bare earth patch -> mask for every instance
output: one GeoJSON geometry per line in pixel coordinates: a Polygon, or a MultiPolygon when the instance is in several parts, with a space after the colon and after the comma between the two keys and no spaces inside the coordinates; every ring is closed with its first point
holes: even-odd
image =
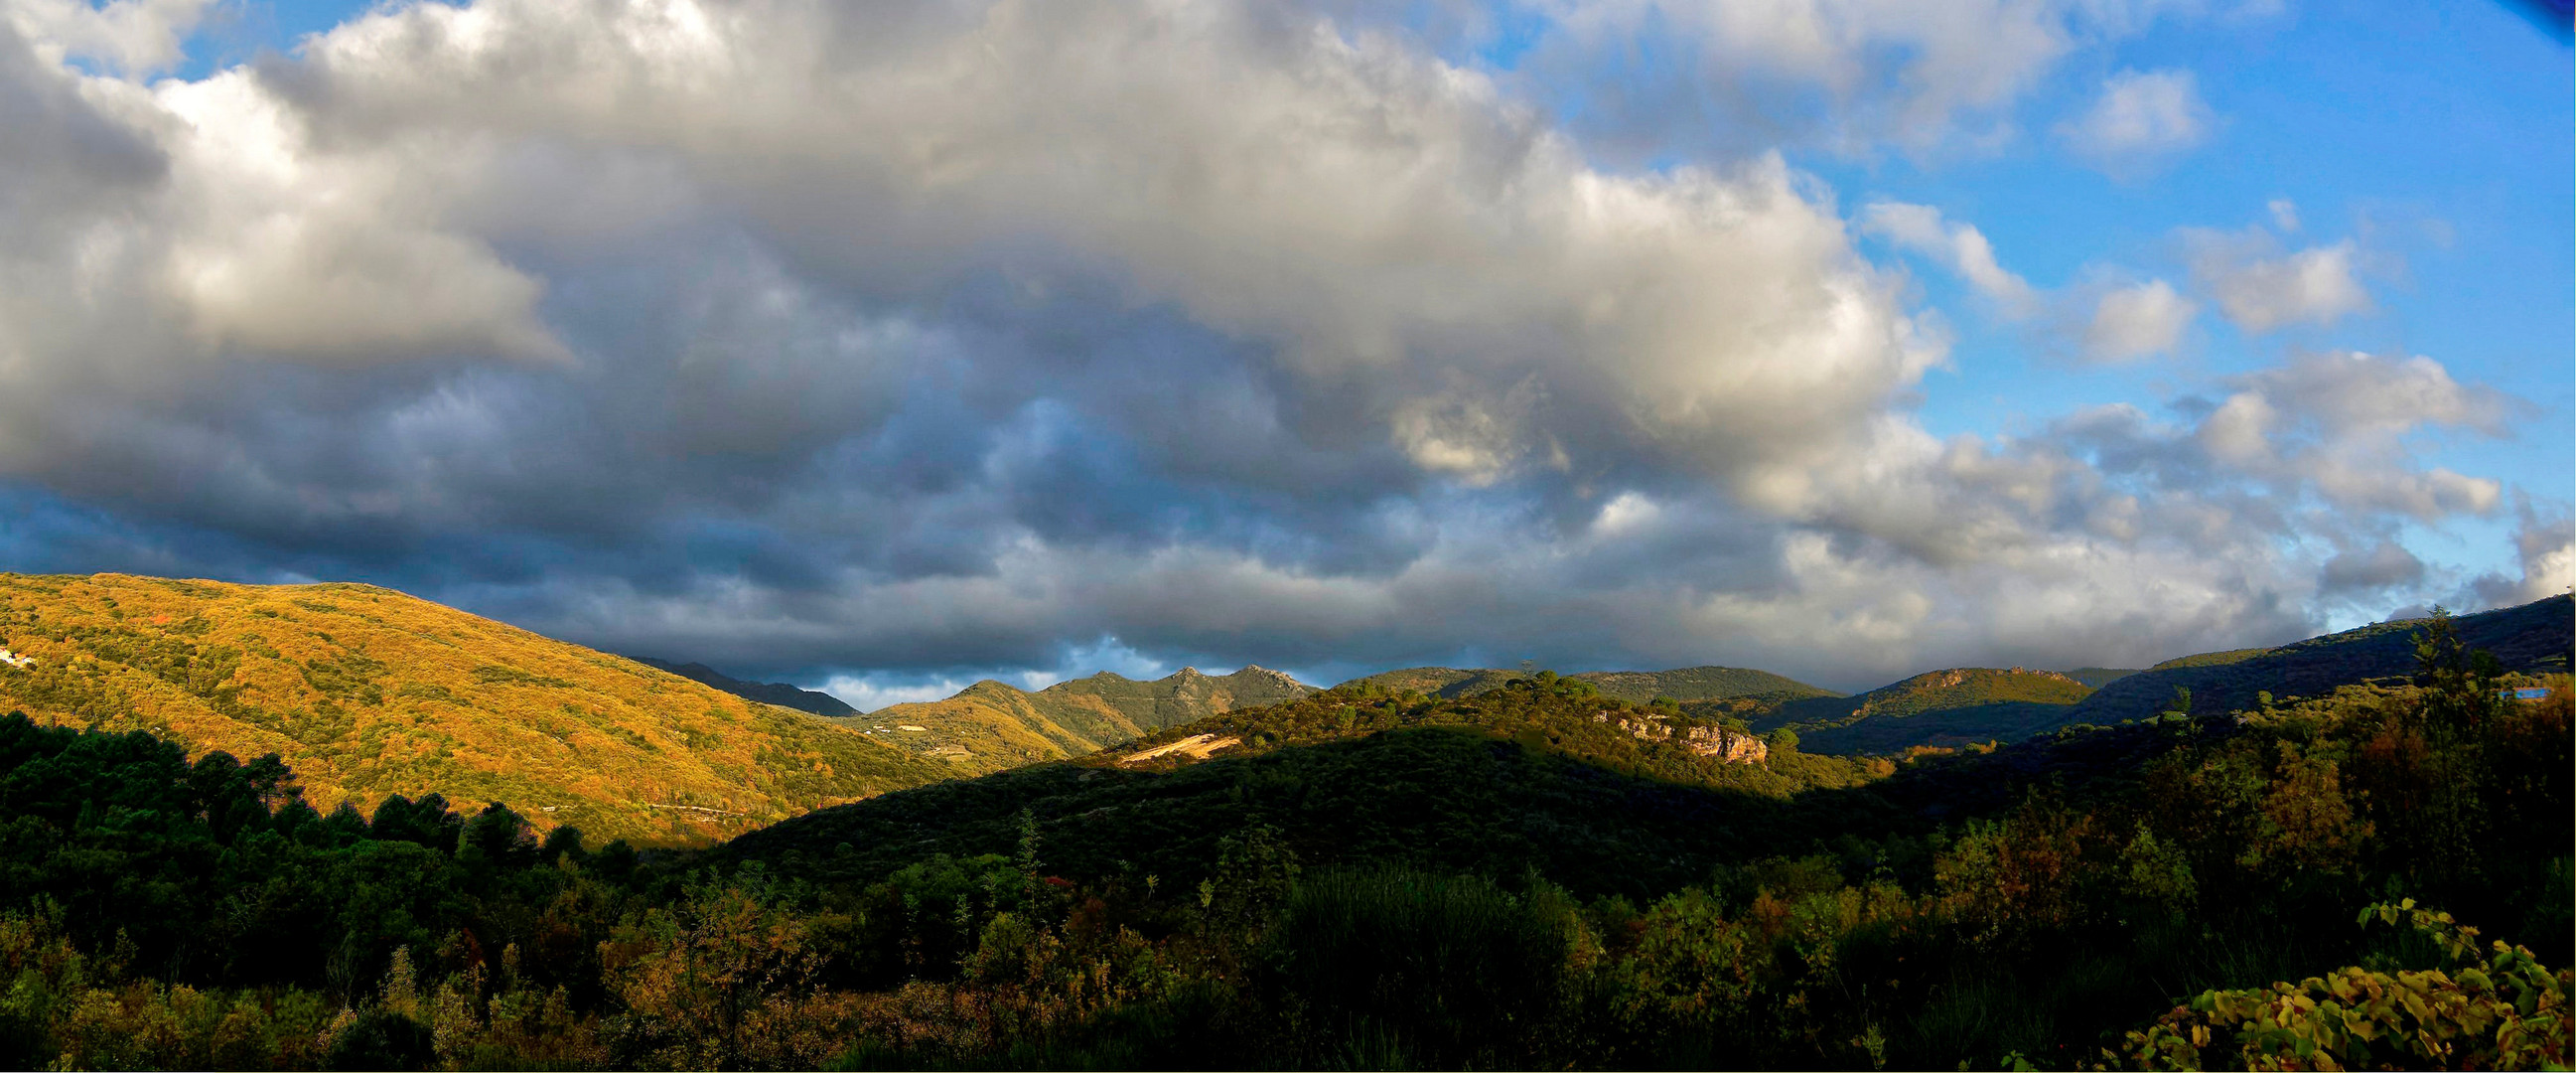
{"type": "Polygon", "coordinates": [[[1124,757],[1121,763],[1137,763],[1173,754],[1177,754],[1194,760],[1206,760],[1213,752],[1241,743],[1238,737],[1217,738],[1215,734],[1200,734],[1124,757]]]}

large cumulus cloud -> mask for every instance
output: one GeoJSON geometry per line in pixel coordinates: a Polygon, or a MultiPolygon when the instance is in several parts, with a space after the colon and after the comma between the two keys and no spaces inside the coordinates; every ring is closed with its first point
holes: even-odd
{"type": "MultiPolygon", "coordinates": [[[[2295,360],[2161,419],[2135,407],[2088,411],[2021,438],[1933,438],[1905,410],[1945,345],[1899,273],[1863,256],[1833,192],[1768,151],[1653,171],[1603,166],[1542,105],[1394,30],[1277,3],[528,1],[391,7],[258,63],[193,81],[95,73],[66,57],[117,50],[125,69],[166,61],[141,7],[107,30],[27,0],[0,27],[0,141],[48,148],[0,163],[0,468],[26,512],[0,540],[29,563],[378,578],[579,640],[760,670],[1046,667],[1107,638],[1158,659],[1350,669],[1473,655],[1570,663],[1750,662],[1847,686],[1935,662],[2131,662],[2231,640],[2281,639],[2320,621],[2322,594],[2419,579],[2377,550],[2392,524],[2498,511],[2498,485],[2411,462],[2410,435],[2499,429],[2435,361],[2346,355],[2295,360]],[[2384,399],[2430,397],[2449,408],[2391,411],[2384,399]]],[[[2014,4],[2011,70],[1955,72],[1954,24],[1867,5],[1818,5],[1791,59],[1844,95],[1885,35],[1919,45],[1888,107],[1924,123],[1998,105],[2109,16],[2014,4]]],[[[1637,15],[1606,4],[1555,11],[1580,46],[1637,15]]],[[[1764,37],[1716,12],[1687,24],[1719,56],[1764,37]]],[[[1973,268],[2016,284],[1977,236],[1973,268]]]]}

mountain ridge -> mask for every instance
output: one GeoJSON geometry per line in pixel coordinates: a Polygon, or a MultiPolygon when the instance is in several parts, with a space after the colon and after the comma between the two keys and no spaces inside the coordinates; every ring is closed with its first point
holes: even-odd
{"type": "Polygon", "coordinates": [[[629,655],[624,657],[646,666],[674,674],[747,699],[827,717],[840,717],[860,714],[855,708],[829,694],[800,688],[788,683],[764,683],[734,678],[699,662],[679,663],[647,657],[629,655]]]}
{"type": "MultiPolygon", "coordinates": [[[[1809,697],[1842,695],[1781,675],[1756,669],[1706,665],[1655,671],[1611,670],[1565,674],[1565,678],[1591,682],[1604,694],[1634,703],[1647,703],[1661,697],[1683,702],[1749,700],[1772,703],[1809,697]]],[[[1426,666],[1385,671],[1351,680],[1371,683],[1395,691],[1410,689],[1446,700],[1470,696],[1536,676],[1534,670],[1466,669],[1426,666]]]]}
{"type": "Polygon", "coordinates": [[[982,679],[942,700],[889,705],[852,721],[866,726],[863,733],[886,739],[919,755],[936,757],[970,773],[986,773],[1024,764],[1073,758],[1132,741],[1162,729],[1241,707],[1291,700],[1316,691],[1279,671],[1248,665],[1227,675],[1214,676],[1187,666],[1161,679],[1138,681],[1107,670],[1029,692],[994,679],[982,679]]]}
{"type": "MultiPolygon", "coordinates": [[[[2192,713],[2213,714],[2256,709],[2264,692],[2278,700],[2329,695],[2338,687],[2374,679],[2410,675],[2415,671],[2414,636],[2428,624],[2425,618],[2375,623],[2267,649],[2237,649],[2178,657],[2106,685],[2069,712],[2072,721],[2106,724],[2153,717],[2169,709],[2178,689],[2190,690],[2192,713]]],[[[2522,605],[2454,616],[2450,622],[2464,644],[2493,653],[2507,671],[2530,674],[2565,673],[2576,641],[2576,601],[2563,594],[2522,605]]]]}
{"type": "Polygon", "coordinates": [[[2016,740],[2061,724],[2060,718],[2094,690],[2068,673],[2017,668],[1950,668],[1924,672],[1851,697],[1803,699],[1784,704],[1750,721],[1757,730],[1787,729],[1797,734],[1804,750],[1829,753],[1895,752],[1914,745],[1956,745],[1985,740],[2016,740]]]}

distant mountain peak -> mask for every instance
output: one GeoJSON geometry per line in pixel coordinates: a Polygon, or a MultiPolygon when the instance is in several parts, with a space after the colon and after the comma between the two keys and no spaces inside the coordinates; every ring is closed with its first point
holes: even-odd
{"type": "Polygon", "coordinates": [[[1254,665],[1247,665],[1227,678],[1240,680],[1245,679],[1301,689],[1308,688],[1287,673],[1254,665]]]}
{"type": "Polygon", "coordinates": [[[881,719],[899,719],[927,728],[903,743],[975,771],[990,771],[1022,763],[1078,756],[1217,713],[1292,700],[1316,691],[1286,674],[1253,665],[1220,677],[1186,666],[1160,679],[1140,682],[1106,670],[1027,693],[988,679],[943,700],[890,706],[874,714],[881,719]]]}
{"type": "Polygon", "coordinates": [[[787,683],[763,683],[734,678],[699,662],[677,663],[645,657],[629,656],[633,661],[680,676],[743,698],[818,715],[834,717],[857,715],[857,710],[838,698],[822,692],[805,690],[787,683]]]}

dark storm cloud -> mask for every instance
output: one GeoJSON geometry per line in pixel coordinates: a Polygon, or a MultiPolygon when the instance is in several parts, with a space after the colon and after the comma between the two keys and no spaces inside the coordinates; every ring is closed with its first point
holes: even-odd
{"type": "Polygon", "coordinates": [[[2327,560],[2322,569],[2321,588],[2326,592],[2340,594],[2354,590],[2383,590],[2389,587],[2421,581],[2425,573],[2424,564],[2414,555],[2393,542],[2382,542],[2368,548],[2343,552],[2327,560]]]}

